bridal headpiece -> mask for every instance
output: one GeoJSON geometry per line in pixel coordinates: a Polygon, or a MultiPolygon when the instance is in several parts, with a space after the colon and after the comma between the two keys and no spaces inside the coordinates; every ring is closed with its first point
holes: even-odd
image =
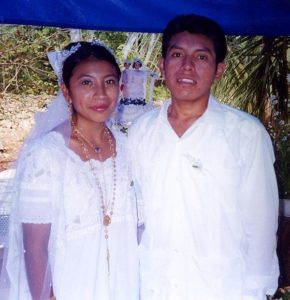
{"type": "MultiPolygon", "coordinates": [[[[50,52],[47,54],[49,59],[49,61],[58,79],[59,84],[63,83],[62,73],[63,65],[66,59],[74,53],[78,51],[81,46],[81,43],[77,43],[77,44],[73,46],[69,49],[67,49],[59,51],[54,51],[50,52]]],[[[115,55],[114,54],[113,50],[103,43],[103,42],[99,40],[95,40],[91,42],[91,45],[95,45],[103,47],[107,50],[113,55],[115,55]]]]}

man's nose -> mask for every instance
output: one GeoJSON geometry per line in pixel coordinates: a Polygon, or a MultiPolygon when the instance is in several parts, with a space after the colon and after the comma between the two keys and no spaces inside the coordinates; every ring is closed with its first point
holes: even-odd
{"type": "Polygon", "coordinates": [[[183,61],[183,68],[188,69],[193,69],[195,66],[193,58],[189,56],[184,56],[183,61]]]}

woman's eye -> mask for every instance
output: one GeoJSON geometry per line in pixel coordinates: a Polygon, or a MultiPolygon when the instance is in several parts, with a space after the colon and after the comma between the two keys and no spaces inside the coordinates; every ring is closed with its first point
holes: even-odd
{"type": "Polygon", "coordinates": [[[109,84],[115,84],[116,82],[116,80],[114,79],[110,79],[106,80],[106,83],[109,84]]]}

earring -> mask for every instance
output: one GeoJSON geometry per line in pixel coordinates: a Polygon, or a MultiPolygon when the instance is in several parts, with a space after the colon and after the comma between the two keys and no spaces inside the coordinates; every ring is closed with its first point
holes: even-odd
{"type": "Polygon", "coordinates": [[[71,123],[73,114],[73,109],[72,102],[70,101],[67,102],[68,113],[68,117],[71,123]]]}

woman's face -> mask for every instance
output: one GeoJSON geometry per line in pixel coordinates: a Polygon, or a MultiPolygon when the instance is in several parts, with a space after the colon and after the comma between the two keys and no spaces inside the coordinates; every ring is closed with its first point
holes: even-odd
{"type": "Polygon", "coordinates": [[[134,64],[135,68],[135,69],[139,70],[141,68],[141,64],[139,62],[135,62],[135,66],[134,64]]]}
{"type": "Polygon", "coordinates": [[[125,69],[129,69],[131,64],[129,63],[124,63],[124,65],[125,69]]]}
{"type": "Polygon", "coordinates": [[[75,67],[69,82],[69,89],[63,83],[62,88],[65,97],[68,102],[72,103],[74,110],[76,113],[78,122],[87,122],[100,123],[104,122],[108,119],[115,108],[119,92],[119,83],[117,71],[113,65],[106,61],[100,60],[93,58],[88,58],[75,67]]]}

